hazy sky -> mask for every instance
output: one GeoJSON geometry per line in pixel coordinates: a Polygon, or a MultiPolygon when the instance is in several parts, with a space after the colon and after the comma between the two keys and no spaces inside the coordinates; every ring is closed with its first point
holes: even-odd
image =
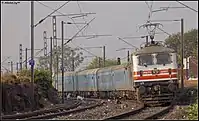
{"type": "MultiPolygon", "coordinates": [[[[79,3],[82,12],[93,12],[97,14],[93,15],[88,15],[88,17],[84,17],[86,21],[90,21],[92,18],[96,17],[94,21],[90,25],[84,32],[85,35],[92,34],[111,34],[111,37],[101,37],[90,39],[82,38],[78,38],[74,39],[72,43],[68,44],[73,47],[76,45],[83,47],[98,46],[106,45],[106,58],[113,58],[120,57],[122,58],[126,56],[127,50],[122,51],[118,52],[117,49],[126,47],[128,48],[132,47],[116,38],[118,37],[135,36],[140,36],[145,34],[147,32],[143,29],[139,29],[139,25],[145,24],[148,17],[149,10],[145,2],[132,2],[112,2],[90,2],[81,1],[77,3],[79,3]]],[[[2,59],[1,61],[10,56],[12,57],[9,60],[16,62],[19,60],[19,44],[23,44],[23,49],[30,48],[30,2],[21,2],[18,4],[1,4],[1,25],[2,59]]],[[[184,30],[185,32],[193,28],[198,28],[198,13],[195,12],[189,9],[185,8],[186,9],[169,9],[166,13],[166,11],[154,13],[151,19],[156,20],[164,20],[177,19],[184,18],[184,30]]],[[[40,49],[44,47],[43,40],[43,31],[47,31],[47,35],[48,37],[52,36],[52,18],[49,18],[35,28],[35,49],[40,49]]],[[[34,20],[35,24],[40,20],[45,17],[53,11],[37,2],[34,2],[35,7],[34,20]]],[[[80,13],[80,10],[76,1],[72,1],[58,11],[65,14],[74,13],[80,13]]],[[[180,31],[180,22],[163,22],[163,29],[167,32],[172,34],[180,31]]],[[[152,9],[155,10],[161,7],[184,7],[179,3],[172,1],[166,2],[155,2],[154,0],[152,9]]],[[[72,37],[78,30],[75,25],[65,25],[65,37],[72,37]]],[[[64,17],[59,17],[57,20],[57,37],[60,38],[61,36],[60,29],[61,21],[71,21],[71,19],[64,17]]],[[[63,2],[41,2],[46,5],[54,9],[55,9],[65,3],[63,2]]],[[[145,39],[128,39],[127,41],[132,44],[139,47],[139,46],[145,39]]],[[[198,1],[191,2],[182,1],[187,5],[197,10],[198,10],[198,1]]],[[[154,38],[159,41],[165,39],[168,35],[164,34],[159,34],[154,38]]],[[[88,50],[96,55],[102,55],[102,50],[97,49],[88,50]]],[[[88,58],[83,62],[82,66],[84,66],[93,58],[88,58]]],[[[76,18],[75,21],[78,22],[84,22],[84,18],[76,18]]],[[[90,56],[87,52],[83,52],[85,56],[90,56]]],[[[4,64],[5,67],[8,67],[7,60],[4,64]]],[[[84,25],[78,25],[80,29],[84,25]]],[[[44,55],[42,51],[40,55],[44,55]]],[[[147,2],[150,4],[153,2],[147,2]]],[[[157,32],[161,32],[158,29],[157,32]]],[[[58,44],[61,44],[60,40],[58,44]]],[[[30,58],[30,53],[28,55],[30,58]]],[[[14,69],[16,68],[14,65],[14,69]]]]}

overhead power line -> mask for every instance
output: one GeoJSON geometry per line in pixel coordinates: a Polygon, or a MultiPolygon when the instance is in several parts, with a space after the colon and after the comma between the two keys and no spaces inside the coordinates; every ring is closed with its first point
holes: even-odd
{"type": "Polygon", "coordinates": [[[92,56],[99,57],[86,49],[79,46],[73,43],[72,44],[84,51],[90,54],[90,55],[94,55],[92,56]]]}
{"type": "Polygon", "coordinates": [[[190,9],[195,12],[199,12],[198,11],[191,7],[190,7],[187,5],[179,1],[177,1],[177,2],[186,7],[190,9]]]}
{"type": "Polygon", "coordinates": [[[170,36],[172,36],[172,35],[162,29],[158,27],[157,27],[159,30],[165,33],[170,36]]]}
{"type": "Polygon", "coordinates": [[[121,40],[127,44],[137,49],[137,47],[128,42],[123,39],[119,37],[117,38],[120,40],[121,40]]]}
{"type": "Polygon", "coordinates": [[[35,27],[43,22],[43,21],[54,13],[56,12],[63,7],[68,3],[70,2],[68,1],[63,4],[63,5],[56,9],[48,15],[42,19],[36,24],[33,26],[35,27]]]}
{"type": "MultiPolygon", "coordinates": [[[[64,44],[64,45],[68,43],[74,39],[84,28],[85,30],[85,27],[89,25],[95,18],[94,18],[83,27],[71,38],[65,43],[64,44]]],[[[35,54],[35,56],[39,55],[44,49],[43,47],[42,49],[35,54]]],[[[49,55],[51,53],[49,52],[47,55],[49,55]]],[[[31,58],[29,57],[27,60],[29,60],[31,58]]],[[[23,63],[26,62],[25,60],[23,63]]]]}
{"type": "MultiPolygon", "coordinates": [[[[66,15],[64,14],[63,13],[58,11],[59,10],[55,11],[56,10],[42,3],[37,1],[37,2],[46,7],[52,10],[53,10],[58,13],[62,15],[66,15]]],[[[73,19],[68,16],[67,17],[72,20],[77,29],[80,30],[80,29],[77,24],[76,25],[74,20],[75,19],[73,19]]],[[[83,33],[82,34],[83,36],[83,33]]]]}

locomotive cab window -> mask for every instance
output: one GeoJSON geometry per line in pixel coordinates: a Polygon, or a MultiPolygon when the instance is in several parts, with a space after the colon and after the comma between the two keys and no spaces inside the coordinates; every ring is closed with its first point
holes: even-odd
{"type": "Polygon", "coordinates": [[[153,65],[154,64],[153,60],[153,56],[151,55],[140,55],[138,56],[139,62],[138,66],[139,65],[142,66],[153,65]]]}
{"type": "Polygon", "coordinates": [[[157,63],[158,64],[170,64],[172,62],[171,59],[171,55],[168,53],[159,53],[156,55],[157,63]]]}

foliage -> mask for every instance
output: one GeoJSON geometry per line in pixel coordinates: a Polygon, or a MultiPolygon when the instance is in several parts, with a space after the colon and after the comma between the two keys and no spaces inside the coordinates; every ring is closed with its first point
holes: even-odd
{"type": "Polygon", "coordinates": [[[20,71],[16,74],[19,76],[31,77],[31,71],[27,69],[24,69],[20,71]]]}
{"type": "Polygon", "coordinates": [[[4,73],[2,76],[1,81],[4,83],[10,83],[8,84],[15,83],[19,83],[20,81],[17,76],[17,75],[10,73],[4,73]]]}
{"type": "MultiPolygon", "coordinates": [[[[90,69],[99,68],[99,66],[101,66],[102,64],[102,58],[100,58],[100,65],[99,65],[99,58],[95,57],[91,62],[86,68],[86,69],[90,69]]],[[[107,67],[117,65],[117,60],[106,59],[105,62],[105,67],[107,67]]]]}
{"type": "Polygon", "coordinates": [[[53,87],[52,84],[51,76],[49,71],[43,70],[35,70],[34,77],[34,82],[38,85],[40,94],[44,97],[47,97],[48,93],[47,95],[49,89],[53,87]]]}
{"type": "MultiPolygon", "coordinates": [[[[74,60],[74,68],[77,68],[80,64],[81,63],[82,63],[84,58],[82,57],[83,53],[81,52],[76,52],[80,49],[76,48],[72,48],[66,45],[64,45],[64,65],[65,71],[71,71],[73,66],[73,61],[71,60],[74,60]]],[[[62,49],[59,45],[57,49],[54,48],[52,52],[53,68],[54,72],[57,73],[57,68],[58,68],[58,72],[61,72],[61,68],[60,70],[61,64],[62,55],[61,51],[62,53],[62,49]],[[56,55],[58,55],[58,67],[57,66],[57,60],[56,55]]],[[[49,55],[46,57],[43,56],[39,57],[39,65],[38,63],[39,69],[45,69],[49,68],[50,59],[50,55],[49,55]]]]}
{"type": "Polygon", "coordinates": [[[198,101],[197,99],[196,103],[188,107],[188,116],[187,116],[189,120],[197,120],[198,118],[198,101]]]}
{"type": "MultiPolygon", "coordinates": [[[[190,56],[198,57],[197,56],[197,49],[198,45],[197,42],[198,44],[197,40],[198,41],[197,37],[198,31],[197,29],[193,29],[185,33],[184,34],[184,57],[186,58],[190,56]]],[[[180,37],[181,39],[181,34],[179,33],[175,34],[172,34],[174,35],[168,37],[165,41],[165,44],[169,47],[173,49],[177,52],[178,56],[176,57],[178,57],[178,61],[182,60],[181,59],[180,56],[181,58],[181,52],[180,54],[181,50],[180,52],[181,48],[181,42],[180,37]]]]}

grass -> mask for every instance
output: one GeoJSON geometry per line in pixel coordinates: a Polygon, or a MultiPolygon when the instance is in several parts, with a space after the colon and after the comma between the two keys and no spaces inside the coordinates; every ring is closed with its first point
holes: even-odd
{"type": "Polygon", "coordinates": [[[186,110],[187,114],[187,118],[190,120],[198,120],[198,100],[196,100],[196,102],[188,107],[186,110]]]}
{"type": "Polygon", "coordinates": [[[10,84],[15,83],[30,82],[30,78],[26,76],[23,76],[10,73],[6,73],[2,75],[1,80],[3,83],[7,83],[10,84]]]}

